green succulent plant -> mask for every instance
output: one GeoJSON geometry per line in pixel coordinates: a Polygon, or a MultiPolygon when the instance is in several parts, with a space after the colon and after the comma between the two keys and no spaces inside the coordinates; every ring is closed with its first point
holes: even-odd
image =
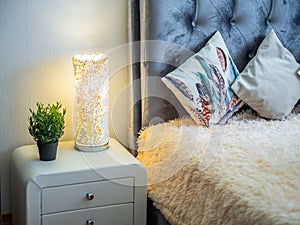
{"type": "Polygon", "coordinates": [[[28,119],[29,119],[29,125],[28,130],[31,135],[36,142],[43,144],[56,142],[64,133],[65,123],[65,119],[66,109],[61,107],[63,106],[59,101],[55,104],[49,105],[51,104],[45,105],[39,102],[35,105],[38,107],[36,111],[29,109],[31,114],[28,119]]]}

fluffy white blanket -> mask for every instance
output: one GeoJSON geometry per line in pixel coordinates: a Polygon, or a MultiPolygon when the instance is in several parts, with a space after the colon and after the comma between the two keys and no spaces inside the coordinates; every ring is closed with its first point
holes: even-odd
{"type": "Polygon", "coordinates": [[[192,225],[217,225],[221,224],[230,225],[267,225],[300,224],[300,114],[295,112],[283,121],[273,121],[255,118],[250,113],[246,112],[231,119],[228,124],[222,127],[218,126],[207,128],[197,126],[189,119],[181,119],[158,125],[152,126],[142,131],[139,140],[139,151],[138,158],[147,169],[148,183],[148,195],[153,200],[155,205],[173,225],[181,224],[192,225]]]}

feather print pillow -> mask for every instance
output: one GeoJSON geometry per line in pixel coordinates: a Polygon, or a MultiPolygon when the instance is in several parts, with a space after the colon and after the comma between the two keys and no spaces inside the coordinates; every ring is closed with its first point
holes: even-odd
{"type": "Polygon", "coordinates": [[[232,91],[230,87],[234,80],[235,80],[239,73],[231,57],[223,39],[220,33],[217,31],[200,51],[191,57],[178,68],[161,79],[166,85],[175,95],[180,102],[197,124],[207,126],[214,124],[223,124],[244,104],[232,91]]]}

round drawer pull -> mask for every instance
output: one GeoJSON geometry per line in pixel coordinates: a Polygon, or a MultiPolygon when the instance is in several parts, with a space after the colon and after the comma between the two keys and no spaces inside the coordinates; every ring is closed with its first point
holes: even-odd
{"type": "Polygon", "coordinates": [[[86,195],[86,199],[89,200],[93,200],[94,198],[94,194],[92,193],[87,193],[86,195]]]}
{"type": "Polygon", "coordinates": [[[86,222],[86,225],[94,225],[94,221],[90,219],[89,218],[86,222]]]}

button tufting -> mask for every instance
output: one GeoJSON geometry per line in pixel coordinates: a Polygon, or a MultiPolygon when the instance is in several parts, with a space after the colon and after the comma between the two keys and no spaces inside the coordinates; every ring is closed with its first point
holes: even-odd
{"type": "Polygon", "coordinates": [[[255,55],[255,53],[256,52],[252,51],[248,53],[248,56],[250,59],[254,57],[255,55]]]}
{"type": "Polygon", "coordinates": [[[197,25],[195,20],[192,21],[192,26],[195,27],[197,26],[195,25],[197,25]]]}

